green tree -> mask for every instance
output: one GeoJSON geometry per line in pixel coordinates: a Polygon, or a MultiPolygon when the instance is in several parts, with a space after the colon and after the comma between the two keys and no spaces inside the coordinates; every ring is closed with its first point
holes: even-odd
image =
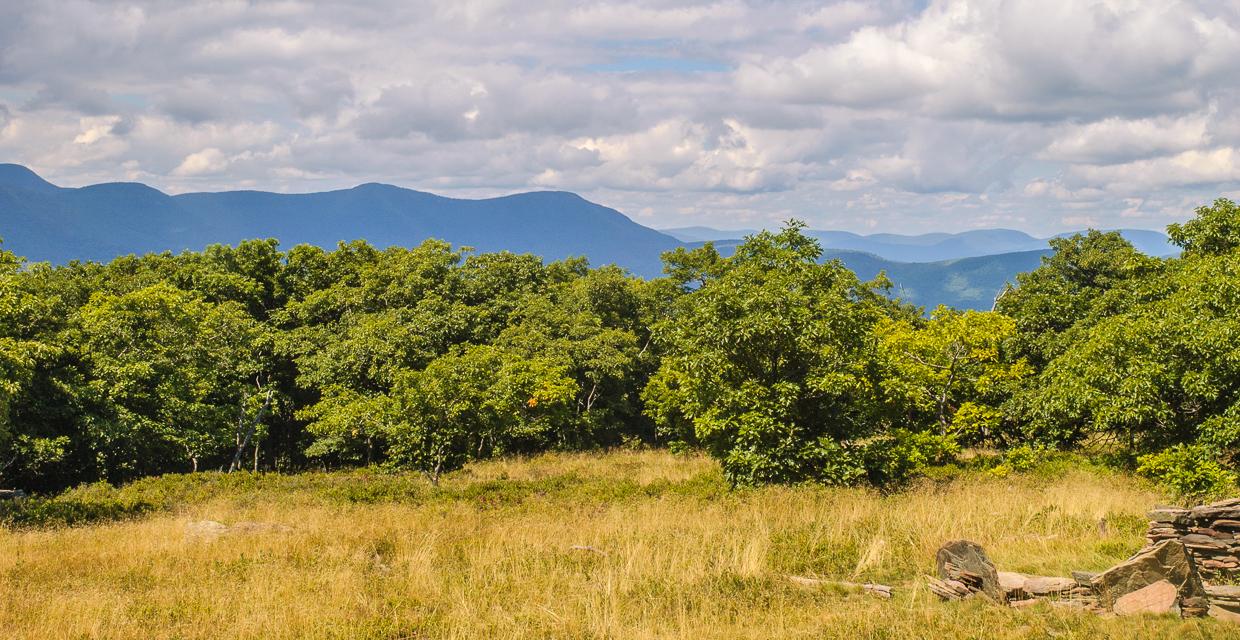
{"type": "Polygon", "coordinates": [[[562,367],[545,360],[527,360],[490,346],[476,346],[438,358],[423,370],[403,373],[392,393],[387,430],[392,464],[423,471],[436,485],[441,475],[459,467],[471,459],[484,458],[497,453],[540,450],[553,438],[553,431],[564,424],[569,416],[569,405],[577,389],[562,367]]]}
{"type": "Polygon", "coordinates": [[[1240,247],[1240,206],[1228,198],[1218,198],[1209,206],[1204,205],[1196,209],[1194,218],[1183,224],[1170,224],[1166,230],[1172,242],[1181,247],[1186,257],[1226,254],[1240,247]]]}
{"type": "Polygon", "coordinates": [[[1017,328],[1011,342],[1012,356],[1025,358],[1038,369],[1063,352],[1074,338],[1066,333],[1075,326],[1085,327],[1102,318],[1118,313],[1140,298],[1142,284],[1162,268],[1162,261],[1142,254],[1117,232],[1092,231],[1049,241],[1054,253],[1042,259],[1042,264],[1034,271],[1017,275],[1016,285],[1003,291],[996,303],[997,311],[1014,319],[1017,328]]]}
{"type": "Polygon", "coordinates": [[[692,426],[692,436],[720,461],[729,480],[737,484],[815,480],[848,484],[868,478],[867,448],[880,433],[875,325],[886,308],[876,292],[836,261],[819,264],[821,250],[815,241],[802,233],[803,224],[791,222],[780,234],[764,232],[749,238],[717,266],[718,276],[704,279],[697,288],[676,300],[668,318],[656,326],[655,337],[666,355],[645,393],[648,413],[666,430],[675,431],[677,421],[692,426]]]}
{"type": "Polygon", "coordinates": [[[126,478],[169,468],[171,458],[185,460],[194,471],[205,458],[223,459],[236,432],[234,425],[242,389],[257,369],[252,350],[256,325],[236,303],[214,305],[163,283],[118,296],[98,295],[81,311],[82,346],[90,372],[88,387],[100,410],[87,424],[110,479],[126,478]]]}
{"type": "Polygon", "coordinates": [[[974,442],[994,437],[1000,426],[999,407],[1009,394],[1033,370],[1022,358],[1008,359],[1002,355],[1003,344],[1015,333],[1015,322],[1009,317],[993,312],[961,311],[939,306],[927,321],[900,319],[884,320],[878,327],[880,351],[887,370],[882,385],[889,398],[912,425],[923,426],[933,424],[941,435],[953,434],[974,442]]]}

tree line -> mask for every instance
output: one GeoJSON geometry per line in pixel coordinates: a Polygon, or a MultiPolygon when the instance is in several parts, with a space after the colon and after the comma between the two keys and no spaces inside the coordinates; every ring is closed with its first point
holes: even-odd
{"type": "Polygon", "coordinates": [[[357,240],[330,251],[304,244],[282,252],[276,240],[256,240],[194,252],[120,257],[109,263],[33,264],[0,250],[0,484],[47,492],[98,479],[118,483],[151,474],[236,469],[291,471],[312,467],[373,465],[424,472],[432,481],[474,459],[551,450],[586,450],[631,444],[702,449],[717,459],[734,485],[812,481],[896,486],[927,465],[951,460],[965,447],[994,449],[1012,456],[1070,448],[1101,452],[1188,493],[1234,484],[1240,442],[1240,207],[1222,198],[1168,232],[1183,254],[1172,258],[1146,257],[1116,233],[1090,233],[1050,241],[1053,253],[1002,292],[991,312],[915,308],[890,298],[885,277],[863,282],[837,261],[828,261],[800,223],[750,236],[727,258],[708,245],[665,253],[665,277],[643,281],[614,266],[591,268],[583,258],[544,263],[538,256],[476,252],[431,239],[414,248],[379,249],[357,240]]]}

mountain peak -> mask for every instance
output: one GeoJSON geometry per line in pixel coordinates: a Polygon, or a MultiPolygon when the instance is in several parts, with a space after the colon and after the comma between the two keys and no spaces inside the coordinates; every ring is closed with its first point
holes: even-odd
{"type": "Polygon", "coordinates": [[[45,180],[28,168],[18,164],[0,163],[0,186],[12,187],[35,191],[53,190],[59,188],[45,180]]]}

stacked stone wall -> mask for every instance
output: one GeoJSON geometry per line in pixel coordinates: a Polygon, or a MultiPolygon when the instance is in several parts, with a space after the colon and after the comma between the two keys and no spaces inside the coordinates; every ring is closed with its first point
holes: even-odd
{"type": "Polygon", "coordinates": [[[1179,540],[1188,551],[1202,579],[1207,582],[1233,582],[1240,574],[1240,498],[1188,508],[1160,507],[1150,512],[1150,526],[1147,537],[1151,545],[1167,540],[1179,540]]]}

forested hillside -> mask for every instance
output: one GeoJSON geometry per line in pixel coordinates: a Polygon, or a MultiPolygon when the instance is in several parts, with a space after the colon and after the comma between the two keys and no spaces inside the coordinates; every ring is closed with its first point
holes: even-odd
{"type": "Polygon", "coordinates": [[[413,248],[378,249],[359,241],[329,251],[305,244],[282,251],[274,239],[187,253],[118,258],[110,263],[28,264],[10,253],[0,254],[0,485],[45,492],[100,479],[116,483],[163,472],[244,468],[279,470],[367,465],[420,470],[433,480],[469,461],[516,453],[593,449],[628,443],[704,450],[720,462],[728,482],[740,485],[805,481],[896,486],[930,463],[951,460],[964,447],[997,447],[1012,466],[1053,449],[1083,449],[1156,478],[1184,493],[1208,493],[1234,484],[1240,431],[1240,208],[1222,198],[1168,232],[1183,254],[1175,258],[1146,257],[1116,233],[1095,232],[1051,241],[1052,253],[1000,297],[996,311],[921,310],[888,299],[885,278],[863,281],[837,261],[821,261],[822,248],[798,225],[750,236],[727,258],[710,245],[665,253],[665,277],[644,281],[615,267],[591,268],[581,259],[545,263],[538,256],[466,251],[433,239],[413,248]]]}

